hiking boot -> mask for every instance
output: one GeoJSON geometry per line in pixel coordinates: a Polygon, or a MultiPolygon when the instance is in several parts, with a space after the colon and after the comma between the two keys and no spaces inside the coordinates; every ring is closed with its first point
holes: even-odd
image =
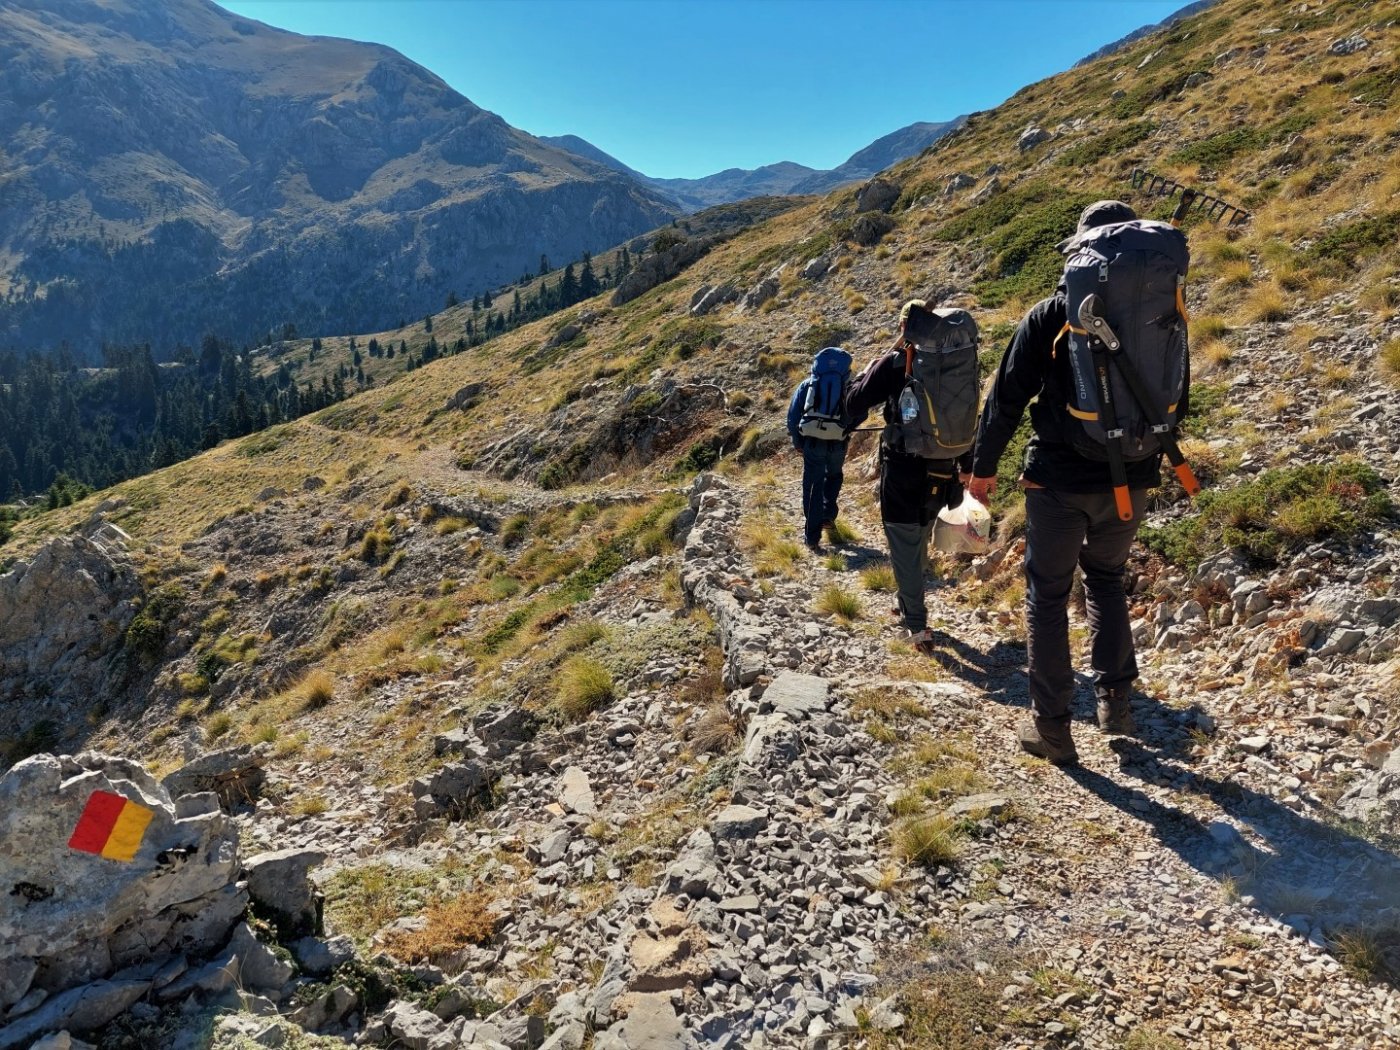
{"type": "Polygon", "coordinates": [[[835,519],[831,519],[823,523],[822,527],[823,533],[827,541],[834,545],[840,545],[837,527],[835,519]]]}
{"type": "Polygon", "coordinates": [[[934,644],[934,635],[932,630],[927,628],[918,632],[911,632],[911,642],[917,651],[923,655],[930,656],[936,652],[934,644]]]}
{"type": "Polygon", "coordinates": [[[1134,735],[1137,729],[1129,700],[1129,692],[1125,689],[1098,689],[1097,694],[1097,720],[1100,727],[1104,732],[1114,735],[1134,735]]]}
{"type": "Polygon", "coordinates": [[[1018,740],[1022,748],[1030,754],[1044,759],[1056,765],[1075,765],[1079,759],[1072,737],[1068,720],[1053,720],[1030,717],[1018,727],[1018,740]]]}
{"type": "Polygon", "coordinates": [[[820,539],[808,539],[804,541],[808,550],[814,553],[820,553],[822,549],[820,539]]]}

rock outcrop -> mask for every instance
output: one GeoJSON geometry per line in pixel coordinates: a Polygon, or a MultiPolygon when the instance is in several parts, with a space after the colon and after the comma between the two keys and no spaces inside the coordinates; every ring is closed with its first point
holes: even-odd
{"type": "Polygon", "coordinates": [[[46,720],[59,730],[64,722],[91,706],[103,696],[112,670],[112,657],[122,645],[127,629],[137,614],[141,587],[131,560],[120,546],[75,536],[57,538],[0,577],[0,739],[18,737],[46,720]]]}
{"type": "Polygon", "coordinates": [[[0,1048],[24,1046],[41,1033],[69,1028],[82,1032],[97,1029],[145,995],[175,984],[190,960],[219,949],[248,903],[247,893],[237,881],[240,869],[237,836],[213,795],[189,796],[177,802],[136,762],[87,752],[77,757],[42,755],[20,762],[0,780],[0,1048]]]}

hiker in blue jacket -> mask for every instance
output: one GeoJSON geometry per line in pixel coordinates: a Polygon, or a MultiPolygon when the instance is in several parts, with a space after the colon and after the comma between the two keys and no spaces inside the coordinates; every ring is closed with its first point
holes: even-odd
{"type": "Polygon", "coordinates": [[[787,418],[787,428],[794,447],[803,454],[802,500],[805,544],[812,551],[819,551],[823,528],[833,542],[839,497],[844,478],[843,469],[848,447],[849,427],[844,415],[845,390],[850,376],[851,356],[841,348],[827,346],[814,357],[810,375],[799,384],[790,402],[787,418]]]}

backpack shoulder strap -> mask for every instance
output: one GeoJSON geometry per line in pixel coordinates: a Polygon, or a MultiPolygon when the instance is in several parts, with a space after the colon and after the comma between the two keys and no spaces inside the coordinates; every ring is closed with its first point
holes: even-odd
{"type": "Polygon", "coordinates": [[[907,340],[904,342],[905,356],[905,374],[906,378],[910,377],[913,373],[914,351],[914,344],[907,340]]]}

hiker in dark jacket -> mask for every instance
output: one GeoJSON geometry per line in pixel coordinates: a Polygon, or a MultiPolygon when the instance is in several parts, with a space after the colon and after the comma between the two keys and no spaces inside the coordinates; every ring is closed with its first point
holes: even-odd
{"type": "MultiPolygon", "coordinates": [[[[1053,296],[1035,304],[1024,317],[1007,347],[981,417],[968,489],[971,495],[985,503],[995,489],[999,461],[1029,405],[1033,433],[1027,449],[1020,484],[1026,491],[1026,553],[1029,685],[1033,716],[1017,731],[1020,744],[1028,752],[1064,765],[1078,760],[1069,725],[1075,683],[1070,656],[1067,609],[1076,563],[1083,570],[1099,726],[1112,733],[1135,732],[1128,691],[1138,673],[1123,582],[1126,559],[1142,520],[1147,491],[1161,484],[1159,455],[1125,463],[1132,508],[1131,521],[1122,521],[1116,507],[1109,464],[1079,455],[1071,445],[1072,428],[1079,426],[1067,411],[1071,378],[1068,354],[1055,346],[1066,321],[1066,298],[1062,285],[1053,296]]],[[[1119,201],[1099,201],[1084,210],[1077,231],[1135,219],[1133,209],[1119,201]]],[[[1177,417],[1185,416],[1189,391],[1189,374],[1177,417]]]]}
{"type": "Polygon", "coordinates": [[[906,354],[902,346],[905,323],[912,307],[925,308],[923,300],[913,300],[901,309],[901,344],[879,357],[853,381],[846,402],[852,428],[861,426],[872,409],[882,405],[885,428],[881,435],[879,498],[881,516],[896,583],[898,613],[916,648],[926,654],[933,653],[933,634],[928,628],[924,589],[924,573],[929,543],[939,511],[963,502],[963,480],[971,468],[970,452],[959,459],[937,460],[904,453],[899,445],[897,425],[899,397],[906,381],[906,354]]]}
{"type": "Polygon", "coordinates": [[[844,465],[849,443],[842,402],[851,364],[850,355],[840,348],[828,347],[817,353],[812,366],[812,373],[799,384],[792,397],[787,416],[787,429],[795,449],[803,454],[802,501],[804,520],[804,541],[809,550],[818,551],[823,528],[834,543],[839,496],[844,480],[844,465]],[[820,397],[808,397],[814,386],[820,391],[824,376],[830,388],[823,395],[833,402],[822,407],[820,397]]]}

